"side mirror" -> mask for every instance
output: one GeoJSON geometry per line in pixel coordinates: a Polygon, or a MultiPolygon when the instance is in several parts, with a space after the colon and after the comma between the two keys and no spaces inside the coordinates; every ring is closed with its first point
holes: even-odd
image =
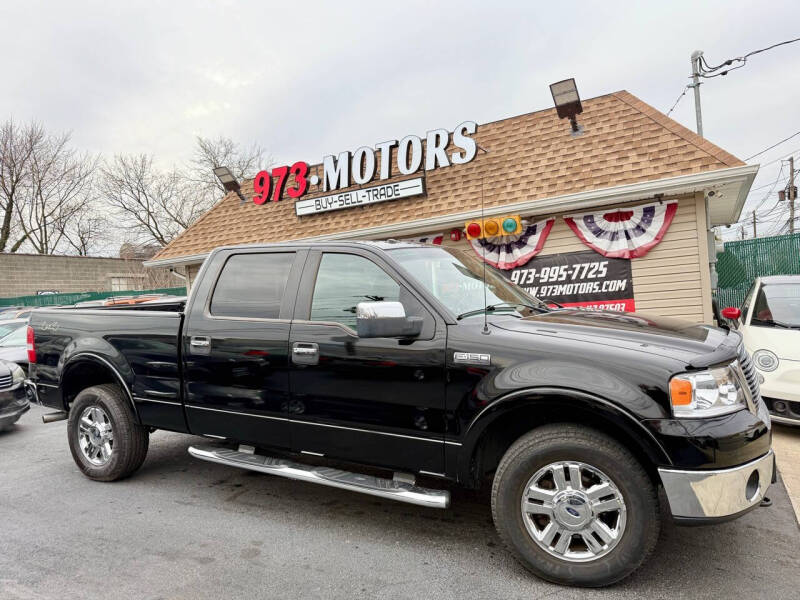
{"type": "Polygon", "coordinates": [[[362,338],[406,338],[419,336],[422,330],[423,317],[406,317],[404,307],[400,302],[390,301],[382,301],[380,302],[360,302],[356,308],[357,335],[362,338]]]}
{"type": "Polygon", "coordinates": [[[730,320],[737,321],[741,316],[741,310],[736,307],[727,307],[722,309],[721,313],[723,317],[730,320]]]}

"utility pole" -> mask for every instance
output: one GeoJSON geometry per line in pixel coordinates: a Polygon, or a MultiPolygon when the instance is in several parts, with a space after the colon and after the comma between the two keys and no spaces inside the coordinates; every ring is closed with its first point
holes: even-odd
{"type": "Polygon", "coordinates": [[[756,212],[755,209],[752,213],[753,225],[753,237],[756,238],[757,236],[757,227],[756,216],[756,212]]]}
{"type": "Polygon", "coordinates": [[[703,137],[702,117],[700,99],[699,62],[704,52],[698,50],[692,53],[691,57],[692,79],[693,83],[688,86],[694,89],[694,93],[696,118],[696,126],[697,134],[703,137]]]}
{"type": "Polygon", "coordinates": [[[789,168],[790,172],[789,183],[789,231],[791,235],[795,232],[795,227],[794,223],[795,219],[795,181],[794,160],[793,156],[789,158],[789,168]]]}

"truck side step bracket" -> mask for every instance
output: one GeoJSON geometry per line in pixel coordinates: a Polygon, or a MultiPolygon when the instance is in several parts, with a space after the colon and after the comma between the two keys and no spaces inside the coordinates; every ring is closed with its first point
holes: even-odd
{"type": "Polygon", "coordinates": [[[188,451],[193,457],[226,465],[347,490],[418,505],[436,508],[445,508],[449,507],[450,495],[448,491],[424,488],[402,481],[398,481],[321,466],[311,466],[285,459],[247,453],[214,445],[198,445],[189,447],[188,451]]]}

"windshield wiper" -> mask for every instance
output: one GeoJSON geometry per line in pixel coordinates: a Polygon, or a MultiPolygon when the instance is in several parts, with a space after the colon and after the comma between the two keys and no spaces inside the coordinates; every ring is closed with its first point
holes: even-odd
{"type": "Polygon", "coordinates": [[[760,319],[756,317],[752,320],[769,325],[776,326],[781,328],[792,329],[800,329],[800,325],[795,325],[772,319],[760,319]]]}
{"type": "Polygon", "coordinates": [[[493,312],[500,309],[506,308],[512,310],[516,310],[521,307],[539,311],[540,312],[549,312],[549,308],[543,303],[539,306],[522,303],[504,302],[488,305],[486,307],[473,310],[462,313],[457,316],[457,320],[460,320],[466,317],[484,313],[485,312],[493,312]]]}

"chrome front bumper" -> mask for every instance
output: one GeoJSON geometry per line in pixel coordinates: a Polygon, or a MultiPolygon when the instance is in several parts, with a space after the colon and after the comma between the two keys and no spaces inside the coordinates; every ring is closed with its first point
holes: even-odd
{"type": "Polygon", "coordinates": [[[681,470],[665,468],[658,469],[669,503],[673,517],[680,520],[710,520],[734,517],[751,509],[760,503],[773,479],[774,463],[774,454],[771,449],[767,454],[753,461],[733,468],[716,470],[681,470]]]}

